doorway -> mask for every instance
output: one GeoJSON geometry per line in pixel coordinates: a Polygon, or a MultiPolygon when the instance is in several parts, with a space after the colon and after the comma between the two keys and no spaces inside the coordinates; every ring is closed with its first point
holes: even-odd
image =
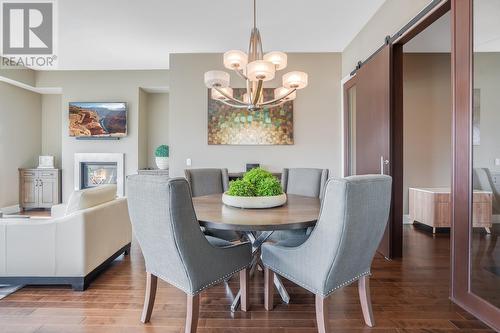
{"type": "MultiPolygon", "coordinates": [[[[478,149],[475,145],[478,118],[475,114],[483,98],[477,90],[496,91],[489,97],[498,100],[498,85],[479,80],[477,74],[482,71],[492,77],[495,67],[491,64],[484,69],[476,60],[485,56],[478,53],[494,53],[493,58],[500,54],[500,26],[498,19],[500,12],[500,2],[493,0],[445,0],[434,1],[400,31],[386,38],[386,44],[364,62],[359,64],[353,72],[353,76],[344,86],[345,166],[345,175],[349,175],[354,164],[358,170],[360,162],[359,149],[361,145],[358,125],[353,127],[350,116],[357,120],[362,119],[365,113],[374,112],[369,108],[382,108],[380,103],[373,104],[367,109],[362,107],[362,100],[372,96],[361,92],[359,87],[365,79],[359,74],[364,66],[373,67],[369,64],[382,51],[388,50],[389,68],[389,91],[378,91],[389,97],[391,102],[388,110],[389,114],[390,155],[388,160],[380,159],[380,171],[384,170],[386,163],[388,172],[393,178],[393,200],[386,242],[380,246],[388,245],[390,258],[396,258],[401,254],[403,225],[401,219],[404,210],[404,97],[404,45],[450,11],[451,49],[452,104],[452,165],[450,197],[451,213],[451,300],[494,328],[500,330],[499,284],[497,278],[489,279],[496,282],[487,284],[487,291],[481,290],[477,282],[485,280],[477,274],[494,274],[500,277],[497,258],[496,243],[487,233],[498,228],[485,226],[481,215],[491,215],[498,190],[491,172],[477,172],[488,168],[478,166],[484,162],[478,149]],[[476,206],[482,207],[483,214],[477,215],[476,206]],[[477,248],[481,254],[481,259],[476,258],[477,248]],[[354,98],[356,103],[348,104],[349,100],[354,98]],[[481,234],[477,235],[478,228],[481,234]]],[[[382,80],[376,79],[372,89],[380,89],[377,85],[388,86],[383,75],[382,80]]],[[[500,159],[490,157],[486,161],[495,167],[500,159]]],[[[493,120],[480,127],[494,127],[498,123],[493,120]]],[[[370,173],[378,173],[375,169],[370,173]]]]}
{"type": "MultiPolygon", "coordinates": [[[[432,3],[402,29],[393,36],[387,36],[385,44],[364,62],[358,64],[351,77],[344,85],[344,136],[345,148],[344,165],[345,175],[373,173],[380,173],[392,175],[393,181],[393,186],[391,214],[386,232],[379,248],[379,253],[389,259],[397,258],[403,256],[403,215],[408,206],[408,193],[405,189],[404,164],[404,52],[403,47],[414,38],[432,25],[442,26],[447,23],[436,22],[450,10],[450,1],[432,3]]],[[[451,38],[448,32],[448,40],[444,42],[450,48],[451,38]]],[[[451,177],[442,184],[449,184],[451,177]]]]}
{"type": "Polygon", "coordinates": [[[451,38],[450,23],[450,13],[448,12],[402,46],[403,48],[403,221],[405,232],[420,232],[429,237],[441,237],[449,243],[451,224],[452,116],[451,38]]]}

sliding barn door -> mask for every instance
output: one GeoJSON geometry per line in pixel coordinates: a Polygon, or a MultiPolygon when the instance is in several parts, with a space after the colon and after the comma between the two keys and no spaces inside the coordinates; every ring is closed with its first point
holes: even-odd
{"type": "MultiPolygon", "coordinates": [[[[359,69],[352,81],[348,81],[344,87],[345,95],[346,119],[346,143],[346,175],[379,174],[391,174],[390,156],[391,151],[391,52],[392,45],[386,45],[359,69]]],[[[389,223],[379,248],[379,252],[387,258],[391,258],[391,223],[389,223]]]]}

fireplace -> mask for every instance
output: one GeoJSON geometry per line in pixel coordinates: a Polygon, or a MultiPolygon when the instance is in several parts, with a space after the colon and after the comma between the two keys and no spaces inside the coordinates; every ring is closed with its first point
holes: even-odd
{"type": "Polygon", "coordinates": [[[75,169],[74,167],[75,190],[97,187],[106,184],[117,184],[117,196],[124,196],[124,154],[118,153],[77,153],[75,156],[75,169]]]}
{"type": "Polygon", "coordinates": [[[96,187],[105,184],[117,184],[117,162],[84,162],[80,164],[82,169],[80,175],[81,178],[80,183],[81,189],[96,187]]]}

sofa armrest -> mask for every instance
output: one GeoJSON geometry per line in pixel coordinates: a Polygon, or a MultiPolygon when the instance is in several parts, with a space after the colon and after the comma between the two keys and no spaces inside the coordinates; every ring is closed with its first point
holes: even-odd
{"type": "Polygon", "coordinates": [[[90,208],[76,212],[55,220],[57,227],[57,232],[56,251],[57,273],[62,276],[85,276],[103,262],[124,246],[131,242],[132,236],[132,230],[128,212],[127,202],[125,198],[121,198],[90,208]]]}
{"type": "Polygon", "coordinates": [[[64,204],[59,204],[51,207],[51,217],[54,218],[64,217],[66,210],[66,205],[64,204]]]}

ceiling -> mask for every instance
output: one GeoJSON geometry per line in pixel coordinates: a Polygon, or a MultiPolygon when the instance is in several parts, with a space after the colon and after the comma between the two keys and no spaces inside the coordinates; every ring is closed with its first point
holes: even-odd
{"type": "MultiPolygon", "coordinates": [[[[474,3],[474,52],[500,52],[500,0],[476,0],[474,3]]],[[[404,52],[424,53],[451,52],[451,22],[450,13],[447,13],[421,33],[414,38],[404,46],[404,52]]]]}
{"type": "MultiPolygon", "coordinates": [[[[117,0],[58,0],[58,53],[59,69],[69,70],[102,69],[167,69],[169,65],[169,53],[223,52],[229,49],[247,50],[252,18],[252,0],[117,0]]],[[[257,24],[262,34],[264,51],[277,50],[288,52],[341,52],[368,21],[385,0],[259,0],[257,4],[258,12],[257,24]]]]}

